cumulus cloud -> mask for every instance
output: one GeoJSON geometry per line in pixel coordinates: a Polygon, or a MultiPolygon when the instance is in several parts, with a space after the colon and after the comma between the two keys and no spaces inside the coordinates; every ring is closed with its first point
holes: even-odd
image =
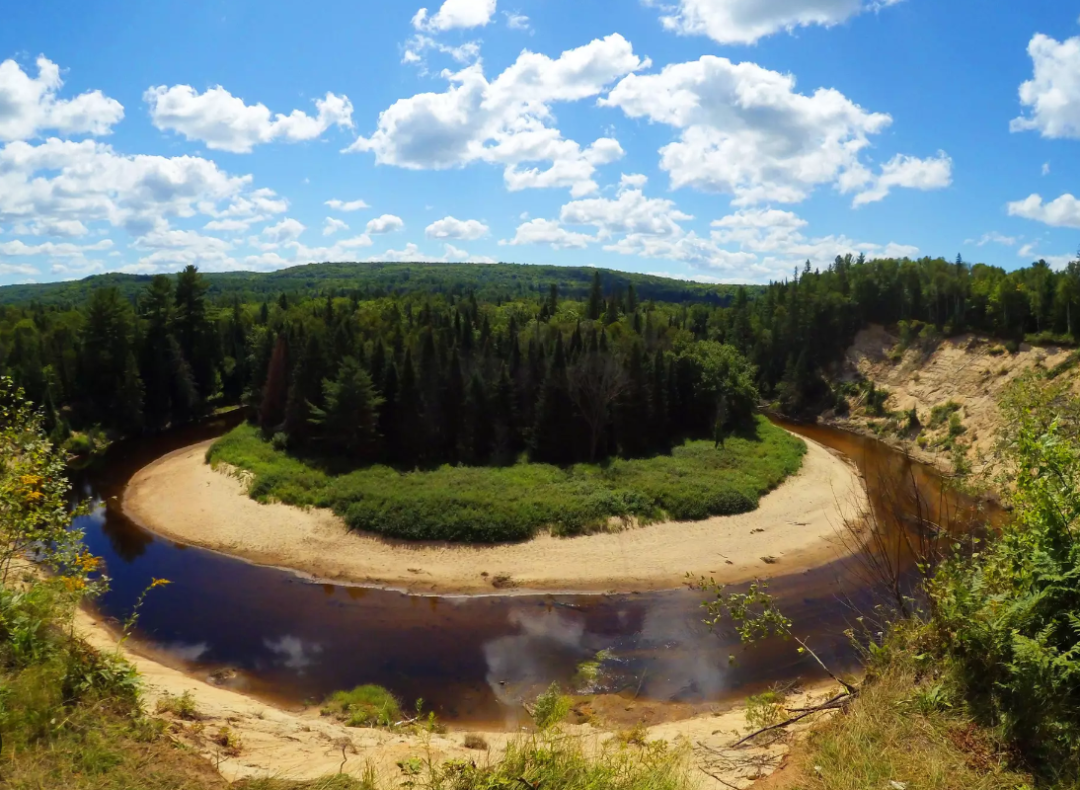
{"type": "Polygon", "coordinates": [[[50,139],[36,146],[20,140],[0,148],[0,223],[38,222],[63,223],[105,221],[139,236],[171,217],[190,217],[201,213],[216,219],[232,216],[249,216],[263,209],[276,208],[282,201],[269,190],[247,191],[252,177],[230,175],[211,161],[192,156],[172,157],[118,154],[106,144],[91,140],[77,141],[50,139]]]}
{"type": "Polygon", "coordinates": [[[450,86],[442,93],[424,93],[399,100],[380,114],[377,130],[368,137],[360,137],[347,151],[373,152],[377,163],[417,170],[457,168],[480,161],[504,166],[505,185],[512,190],[545,187],[569,187],[577,197],[597,190],[593,175],[597,167],[615,161],[624,153],[616,140],[602,137],[586,147],[565,138],[551,124],[553,103],[578,101],[598,95],[614,80],[650,64],[633,53],[632,45],[617,33],[563,53],[556,59],[526,50],[502,73],[489,82],[479,62],[456,73],[443,72],[450,86]]]}
{"type": "Polygon", "coordinates": [[[31,77],[13,59],[0,62],[0,141],[29,140],[50,129],[63,134],[107,135],[124,116],[123,106],[98,90],[87,92],[70,99],[60,99],[56,96],[63,84],[58,65],[41,55],[36,60],[38,77],[31,77]]]}
{"type": "Polygon", "coordinates": [[[366,230],[367,234],[384,234],[394,232],[403,229],[405,224],[400,217],[389,214],[385,214],[377,218],[373,219],[367,223],[366,230]]]}
{"type": "Polygon", "coordinates": [[[684,35],[705,35],[722,44],[753,44],[763,37],[782,31],[793,31],[800,27],[817,26],[831,27],[842,23],[858,14],[896,4],[899,0],[680,0],[673,6],[652,2],[647,4],[658,5],[664,10],[660,20],[665,28],[684,35]]]}
{"type": "Polygon", "coordinates": [[[448,243],[444,244],[444,254],[440,256],[434,256],[423,253],[415,243],[407,243],[404,249],[400,250],[389,249],[380,255],[369,257],[368,262],[402,262],[435,263],[454,262],[488,264],[497,262],[493,257],[472,255],[466,251],[458,248],[448,243]]]}
{"type": "Polygon", "coordinates": [[[1021,103],[1030,113],[1012,120],[1010,127],[1013,132],[1036,130],[1045,138],[1080,138],[1080,36],[1061,42],[1043,34],[1036,34],[1029,43],[1028,52],[1033,62],[1034,74],[1032,79],[1023,83],[1019,90],[1021,103]]]}
{"type": "Polygon", "coordinates": [[[883,244],[856,241],[840,234],[807,238],[803,232],[808,223],[793,212],[767,208],[754,208],[739,211],[713,222],[712,240],[722,244],[738,244],[741,250],[758,256],[760,270],[770,271],[775,275],[790,271],[791,266],[808,260],[819,266],[826,266],[839,255],[862,253],[870,258],[894,258],[915,257],[920,252],[916,246],[892,242],[883,244]]]}
{"type": "Polygon", "coordinates": [[[966,240],[965,244],[974,244],[979,247],[992,243],[1000,244],[1006,246],[1013,246],[1019,240],[1015,237],[1006,236],[996,231],[992,231],[983,235],[978,241],[971,239],[966,240]]]}
{"type": "Polygon", "coordinates": [[[926,191],[946,188],[952,184],[952,159],[943,152],[939,152],[938,157],[923,159],[899,154],[882,166],[881,173],[872,179],[868,188],[856,195],[853,205],[858,206],[880,201],[887,197],[893,188],[898,187],[926,191]]]}
{"type": "Polygon", "coordinates": [[[558,221],[540,218],[525,222],[517,227],[515,236],[509,241],[500,241],[501,245],[518,245],[546,244],[555,249],[584,248],[599,239],[587,234],[569,231],[562,227],[558,221]]]}
{"type": "Polygon", "coordinates": [[[18,223],[13,228],[14,233],[21,235],[48,236],[54,236],[70,238],[82,237],[88,234],[89,230],[84,223],[78,220],[58,220],[46,218],[40,220],[36,220],[30,223],[18,223]]]}
{"type": "Polygon", "coordinates": [[[625,176],[615,199],[596,198],[573,201],[563,206],[560,213],[561,222],[574,225],[594,225],[600,238],[607,238],[617,234],[645,234],[655,236],[674,236],[683,233],[679,222],[693,219],[693,217],[677,209],[673,201],[659,198],[646,198],[640,188],[630,185],[640,180],[625,176]]]}
{"type": "Polygon", "coordinates": [[[316,139],[332,126],[352,128],[352,105],[347,97],[328,93],[324,98],[316,100],[317,115],[313,117],[300,110],[294,110],[288,115],[274,114],[263,104],[249,105],[219,85],[200,94],[188,85],[150,87],[143,98],[149,104],[152,123],[158,129],[178,132],[189,140],[204,142],[208,148],[238,153],[250,153],[256,145],[275,141],[296,142],[316,139]]]}
{"type": "Polygon", "coordinates": [[[1038,194],[1033,194],[1021,201],[1010,202],[1006,207],[1009,215],[1037,221],[1056,227],[1080,228],[1080,200],[1071,194],[1067,193],[1048,203],[1044,203],[1043,198],[1038,194]]]}
{"type": "Polygon", "coordinates": [[[327,217],[324,222],[323,233],[324,236],[332,235],[341,231],[345,231],[349,229],[349,226],[342,220],[335,218],[327,217]]]}
{"type": "Polygon", "coordinates": [[[413,16],[412,23],[417,30],[433,32],[440,32],[452,29],[461,29],[485,26],[489,23],[496,10],[497,0],[446,0],[435,14],[429,15],[428,8],[422,8],[413,16]]]}
{"type": "Polygon", "coordinates": [[[77,257],[91,251],[101,251],[110,249],[115,245],[110,239],[104,239],[91,245],[79,245],[71,243],[64,243],[46,242],[39,244],[28,245],[21,240],[16,239],[8,242],[0,242],[0,255],[11,257],[33,256],[66,257],[77,257]]]}
{"type": "Polygon", "coordinates": [[[364,200],[344,201],[337,199],[330,199],[325,202],[325,205],[334,210],[344,212],[353,212],[359,210],[371,208],[364,200]]]}
{"type": "Polygon", "coordinates": [[[294,241],[298,239],[306,229],[304,225],[298,221],[292,218],[286,218],[274,225],[263,228],[262,233],[271,243],[278,244],[290,241],[294,241]]]}
{"type": "Polygon", "coordinates": [[[479,220],[458,220],[450,215],[440,220],[434,222],[425,228],[425,234],[428,238],[441,239],[476,240],[488,235],[491,229],[479,220]]]}
{"type": "Polygon", "coordinates": [[[918,160],[908,157],[895,157],[876,178],[859,157],[870,144],[869,136],[880,133],[893,122],[889,114],[868,112],[834,89],[819,89],[809,95],[796,92],[794,76],[771,71],[753,63],[735,63],[723,57],[705,56],[696,61],[666,66],[659,74],[625,76],[599,104],[621,108],[626,115],[672,126],[680,131],[678,140],[660,148],[661,168],[670,174],[672,188],[690,187],[734,195],[737,207],[765,202],[796,203],[806,199],[815,187],[829,183],[844,192],[871,189],[888,191],[891,186],[938,184],[945,172],[951,173],[951,162],[942,154],[935,160],[918,160]]]}

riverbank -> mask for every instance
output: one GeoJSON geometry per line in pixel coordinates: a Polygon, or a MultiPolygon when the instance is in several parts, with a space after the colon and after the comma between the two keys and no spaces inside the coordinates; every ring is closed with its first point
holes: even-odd
{"type": "Polygon", "coordinates": [[[174,540],[335,583],[393,588],[416,594],[478,594],[515,591],[635,592],[678,588],[688,574],[711,576],[723,583],[735,583],[778,573],[787,574],[828,563],[844,551],[835,537],[845,517],[858,513],[866,504],[855,468],[812,440],[800,471],[762,499],[757,511],[687,523],[667,522],[616,532],[564,539],[543,535],[522,543],[480,546],[440,543],[409,543],[355,533],[330,511],[254,502],[238,478],[213,470],[204,460],[211,441],[203,441],[165,455],[134,474],[124,493],[124,513],[145,528],[174,540]]]}
{"type": "MultiPolygon", "coordinates": [[[[284,710],[233,691],[206,683],[140,654],[129,642],[118,647],[116,634],[90,613],[78,611],[76,628],[92,647],[103,652],[119,651],[139,671],[144,709],[167,721],[170,736],[210,762],[227,781],[271,777],[282,780],[308,780],[343,773],[361,779],[371,770],[384,787],[399,784],[412,761],[439,765],[452,759],[486,765],[498,761],[520,733],[502,731],[476,732],[415,733],[409,730],[348,728],[313,708],[297,711],[284,710]],[[155,714],[159,701],[173,701],[186,694],[193,711],[187,719],[164,713],[155,714]],[[232,745],[224,749],[216,736],[226,727],[232,745]],[[475,746],[482,743],[484,748],[466,748],[466,739],[475,746]]],[[[631,719],[649,721],[649,712],[661,721],[638,731],[634,737],[652,742],[663,741],[672,749],[685,749],[692,780],[703,790],[749,786],[758,778],[769,775],[780,766],[799,734],[810,728],[811,720],[791,729],[794,736],[738,749],[731,747],[747,730],[745,705],[736,705],[680,720],[664,720],[664,708],[677,706],[639,702],[628,697],[603,698],[620,713],[620,723],[607,722],[602,715],[591,724],[563,724],[559,734],[577,740],[587,754],[599,754],[602,750],[620,746],[619,733],[632,730],[631,719]]],[[[828,698],[833,688],[819,685],[789,695],[788,706],[804,708],[828,698]]]]}

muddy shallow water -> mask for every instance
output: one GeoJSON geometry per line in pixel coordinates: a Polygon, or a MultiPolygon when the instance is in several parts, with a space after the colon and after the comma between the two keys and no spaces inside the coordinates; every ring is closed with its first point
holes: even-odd
{"type": "MultiPolygon", "coordinates": [[[[371,682],[386,686],[409,705],[419,697],[444,720],[457,724],[514,726],[521,718],[521,704],[554,680],[571,684],[579,664],[605,651],[598,676],[586,689],[660,701],[701,702],[740,697],[780,681],[819,679],[823,673],[811,659],[799,656],[790,642],[773,640],[744,649],[733,634],[713,634],[701,623],[700,594],[688,590],[626,595],[495,595],[483,597],[421,597],[389,591],[313,583],[286,571],[261,567],[157,537],[125,518],[118,501],[127,480],[142,466],[166,452],[221,433],[235,417],[113,449],[103,469],[83,480],[84,492],[99,503],[93,514],[81,520],[90,549],[104,558],[113,584],[96,608],[113,623],[127,620],[140,593],[157,577],[173,583],[150,593],[139,615],[135,638],[140,649],[203,678],[215,675],[228,685],[287,706],[319,700],[334,690],[371,682]]],[[[847,558],[808,572],[783,577],[782,563],[769,567],[771,591],[799,634],[834,668],[854,667],[855,659],[845,634],[860,609],[874,604],[858,564],[847,558]]],[[[871,483],[871,501],[884,508],[875,491],[915,485],[934,509],[957,500],[942,493],[940,476],[873,440],[826,428],[786,426],[852,458],[871,483]]]]}

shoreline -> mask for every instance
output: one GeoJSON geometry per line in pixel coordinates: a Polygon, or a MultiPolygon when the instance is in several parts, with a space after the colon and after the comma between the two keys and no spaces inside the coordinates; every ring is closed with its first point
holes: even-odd
{"type": "Polygon", "coordinates": [[[211,439],[169,453],[137,471],[122,494],[122,510],[133,522],[156,535],[263,566],[285,570],[316,582],[380,588],[415,595],[456,596],[643,592],[682,588],[688,575],[709,576],[724,584],[747,582],[755,578],[803,571],[832,561],[844,550],[835,537],[842,520],[865,506],[858,475],[850,463],[818,443],[805,439],[808,449],[801,469],[763,499],[755,512],[694,522],[664,522],[617,532],[565,538],[542,535],[522,543],[487,545],[404,542],[349,530],[332,511],[255,502],[237,477],[213,470],[204,460],[211,439]]]}

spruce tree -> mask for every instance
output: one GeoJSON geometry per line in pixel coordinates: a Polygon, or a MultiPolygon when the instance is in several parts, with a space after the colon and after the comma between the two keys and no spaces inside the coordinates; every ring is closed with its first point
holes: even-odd
{"type": "Polygon", "coordinates": [[[597,269],[594,274],[586,310],[586,317],[591,320],[600,320],[604,305],[600,272],[597,269]]]}
{"type": "Polygon", "coordinates": [[[342,361],[335,380],[326,379],[323,383],[324,409],[312,408],[311,422],[319,427],[322,438],[327,445],[342,452],[355,461],[364,462],[373,460],[377,455],[379,438],[378,425],[379,410],[384,400],[376,391],[368,373],[354,357],[346,357],[342,361]]]}
{"type": "Polygon", "coordinates": [[[274,348],[270,362],[267,377],[263,389],[263,394],[259,414],[259,422],[265,432],[271,433],[279,429],[284,421],[288,396],[289,380],[288,355],[288,345],[284,333],[279,333],[274,348]]]}

